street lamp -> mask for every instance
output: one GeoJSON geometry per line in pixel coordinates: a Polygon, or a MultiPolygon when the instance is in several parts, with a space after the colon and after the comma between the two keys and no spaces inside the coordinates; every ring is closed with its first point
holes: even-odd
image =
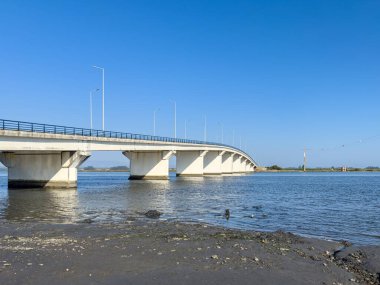
{"type": "Polygon", "coordinates": [[[90,128],[92,131],[93,127],[93,102],[92,104],[93,100],[93,92],[95,92],[99,91],[99,89],[95,89],[91,91],[90,92],[90,128]]]}
{"type": "Polygon", "coordinates": [[[176,116],[177,118],[176,113],[176,102],[177,101],[169,100],[174,103],[174,138],[175,138],[177,137],[176,132],[176,126],[177,122],[176,124],[177,119],[176,116]]]}
{"type": "Polygon", "coordinates": [[[105,99],[104,92],[105,94],[104,87],[104,77],[105,69],[101,67],[95,66],[92,67],[102,70],[102,128],[103,132],[105,130],[104,115],[104,103],[105,99]]]}
{"type": "Polygon", "coordinates": [[[153,133],[155,137],[156,134],[156,111],[157,113],[160,109],[161,108],[156,108],[158,109],[154,110],[153,115],[153,133]]]}
{"type": "Polygon", "coordinates": [[[221,142],[223,145],[224,137],[224,127],[222,123],[218,122],[219,127],[220,125],[221,131],[221,142]]]}
{"type": "Polygon", "coordinates": [[[204,142],[206,142],[207,138],[207,118],[205,115],[204,124],[204,142]]]}
{"type": "Polygon", "coordinates": [[[184,136],[186,140],[187,138],[187,120],[185,120],[185,135],[184,136]]]}

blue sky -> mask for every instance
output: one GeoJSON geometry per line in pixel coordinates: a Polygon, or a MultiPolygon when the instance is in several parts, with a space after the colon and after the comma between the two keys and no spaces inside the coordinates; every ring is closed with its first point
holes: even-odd
{"type": "MultiPolygon", "coordinates": [[[[0,118],[84,127],[89,127],[89,90],[101,87],[101,73],[90,66],[95,65],[106,67],[106,129],[151,134],[153,127],[153,112],[157,107],[157,135],[173,136],[173,99],[177,102],[178,136],[184,136],[184,121],[188,120],[188,137],[203,139],[203,119],[207,115],[209,140],[220,140],[220,124],[224,125],[224,142],[231,143],[234,129],[237,143],[241,137],[246,150],[262,165],[278,164],[284,166],[297,166],[302,164],[303,148],[308,147],[309,166],[351,165],[356,166],[380,165],[380,114],[379,110],[380,72],[380,1],[339,1],[108,1],[26,1],[4,0],[0,3],[0,118]]],[[[127,158],[115,153],[96,153],[87,163],[98,165],[123,164],[127,158]]],[[[94,125],[101,129],[101,108],[100,93],[94,97],[94,125]]]]}

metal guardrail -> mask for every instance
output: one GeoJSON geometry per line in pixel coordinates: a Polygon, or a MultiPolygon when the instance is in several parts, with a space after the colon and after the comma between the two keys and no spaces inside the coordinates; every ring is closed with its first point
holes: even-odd
{"type": "Polygon", "coordinates": [[[168,142],[178,143],[197,144],[204,144],[209,145],[222,146],[231,148],[236,149],[243,153],[253,161],[254,161],[250,156],[243,151],[235,147],[221,143],[209,142],[187,139],[165,137],[121,132],[107,131],[63,126],[46,124],[35,123],[0,119],[0,130],[20,131],[40,133],[54,134],[69,135],[76,135],[90,137],[98,137],[109,138],[124,139],[143,140],[147,141],[168,142]]]}

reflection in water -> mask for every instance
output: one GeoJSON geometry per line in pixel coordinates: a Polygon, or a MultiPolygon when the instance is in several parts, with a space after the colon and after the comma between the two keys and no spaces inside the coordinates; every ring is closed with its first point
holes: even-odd
{"type": "Polygon", "coordinates": [[[6,208],[2,210],[1,215],[5,217],[8,220],[26,220],[49,221],[71,222],[75,220],[77,216],[78,200],[78,194],[76,189],[62,189],[46,190],[27,189],[23,190],[8,190],[8,196],[6,208]]]}
{"type": "Polygon", "coordinates": [[[171,176],[169,181],[128,181],[128,173],[79,173],[78,189],[66,190],[7,190],[7,175],[0,173],[0,220],[43,221],[58,223],[77,222],[89,218],[97,222],[124,222],[131,217],[145,218],[142,214],[149,210],[158,210],[163,212],[162,219],[177,219],[183,221],[201,221],[229,227],[254,230],[274,231],[280,229],[299,234],[339,239],[344,239],[363,244],[378,244],[380,240],[380,207],[380,173],[312,173],[270,174],[260,173],[253,175],[214,177],[200,177],[192,178],[171,176]],[[227,208],[231,214],[228,221],[222,216],[227,208]]]}
{"type": "Polygon", "coordinates": [[[170,199],[168,199],[167,194],[171,187],[171,183],[167,180],[147,181],[142,181],[134,180],[124,186],[123,191],[125,191],[127,195],[125,195],[125,208],[128,212],[133,213],[139,213],[144,212],[150,209],[155,209],[159,211],[173,212],[170,199]]]}

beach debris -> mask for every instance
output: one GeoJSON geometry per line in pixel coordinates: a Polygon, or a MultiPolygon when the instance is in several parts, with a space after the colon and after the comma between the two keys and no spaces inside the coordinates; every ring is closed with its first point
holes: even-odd
{"type": "Polygon", "coordinates": [[[150,210],[148,211],[144,214],[147,218],[155,219],[158,219],[162,214],[162,213],[156,210],[150,210]]]}
{"type": "Polygon", "coordinates": [[[213,255],[212,254],[211,259],[215,259],[215,260],[219,259],[218,256],[219,255],[213,255]]]}
{"type": "Polygon", "coordinates": [[[230,210],[229,209],[225,209],[224,217],[228,220],[229,220],[230,216],[230,210]]]}
{"type": "Polygon", "coordinates": [[[259,262],[259,258],[255,257],[254,256],[254,260],[257,262],[259,262]]]}

